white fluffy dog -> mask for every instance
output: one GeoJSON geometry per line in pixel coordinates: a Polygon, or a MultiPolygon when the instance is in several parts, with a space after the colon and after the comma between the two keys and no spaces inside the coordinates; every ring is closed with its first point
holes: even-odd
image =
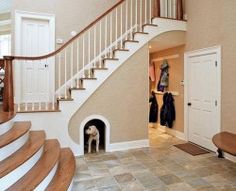
{"type": "Polygon", "coordinates": [[[100,135],[98,129],[97,130],[96,126],[92,125],[94,126],[89,126],[87,130],[86,129],[86,134],[90,135],[89,136],[88,145],[88,153],[91,153],[91,144],[94,139],[96,142],[96,152],[99,152],[99,141],[100,135]]]}

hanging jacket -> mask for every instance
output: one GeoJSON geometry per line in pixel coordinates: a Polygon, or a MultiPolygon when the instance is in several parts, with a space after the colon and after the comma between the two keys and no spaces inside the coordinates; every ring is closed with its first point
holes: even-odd
{"type": "Polygon", "coordinates": [[[151,104],[149,114],[149,122],[154,123],[156,123],[158,119],[158,105],[155,94],[153,91],[152,94],[150,98],[149,99],[149,104],[151,101],[151,104]]]}
{"type": "Polygon", "coordinates": [[[168,88],[169,79],[169,75],[168,70],[169,66],[167,60],[164,60],[160,68],[161,69],[161,73],[160,78],[158,83],[157,88],[158,91],[162,91],[162,93],[167,86],[168,88]]]}
{"type": "Polygon", "coordinates": [[[174,103],[174,99],[171,93],[165,93],[163,96],[163,103],[160,113],[160,122],[162,126],[166,126],[170,128],[174,127],[173,126],[173,122],[175,121],[176,116],[174,103]]]}

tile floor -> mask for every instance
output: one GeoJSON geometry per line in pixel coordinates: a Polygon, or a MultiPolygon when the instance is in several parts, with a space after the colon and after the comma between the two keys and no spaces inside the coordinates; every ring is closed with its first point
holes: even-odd
{"type": "Polygon", "coordinates": [[[236,191],[236,164],[224,159],[218,159],[214,153],[197,156],[192,156],[174,147],[173,144],[182,143],[183,141],[161,132],[153,128],[149,128],[150,148],[137,149],[125,151],[110,153],[90,154],[76,159],[77,167],[73,191],[232,191],[236,191]]]}

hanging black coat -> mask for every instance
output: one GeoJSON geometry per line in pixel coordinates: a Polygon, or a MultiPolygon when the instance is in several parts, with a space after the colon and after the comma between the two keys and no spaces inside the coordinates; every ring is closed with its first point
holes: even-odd
{"type": "Polygon", "coordinates": [[[174,102],[174,99],[171,93],[165,93],[163,96],[163,103],[160,113],[160,122],[162,126],[166,126],[170,128],[174,127],[173,126],[173,123],[176,117],[174,102]]]}
{"type": "Polygon", "coordinates": [[[157,115],[158,117],[158,104],[156,98],[155,93],[152,92],[152,94],[150,98],[149,99],[149,104],[151,101],[151,104],[149,114],[149,122],[154,123],[156,123],[158,118],[157,115]]]}

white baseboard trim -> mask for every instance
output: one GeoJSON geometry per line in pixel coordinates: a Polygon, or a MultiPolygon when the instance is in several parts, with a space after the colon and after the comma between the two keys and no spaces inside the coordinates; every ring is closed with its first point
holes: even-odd
{"type": "Polygon", "coordinates": [[[224,152],[224,157],[229,160],[235,163],[236,163],[236,157],[227,153],[224,152]]]}
{"type": "Polygon", "coordinates": [[[112,143],[108,146],[107,151],[108,152],[121,151],[123,150],[136,149],[140,148],[149,147],[149,140],[147,139],[143,139],[145,140],[140,140],[132,141],[124,142],[112,143]]]}
{"type": "Polygon", "coordinates": [[[186,140],[185,134],[182,132],[178,131],[174,129],[169,128],[164,126],[161,126],[159,123],[158,125],[158,129],[161,131],[173,136],[178,138],[182,140],[186,140]]]}

